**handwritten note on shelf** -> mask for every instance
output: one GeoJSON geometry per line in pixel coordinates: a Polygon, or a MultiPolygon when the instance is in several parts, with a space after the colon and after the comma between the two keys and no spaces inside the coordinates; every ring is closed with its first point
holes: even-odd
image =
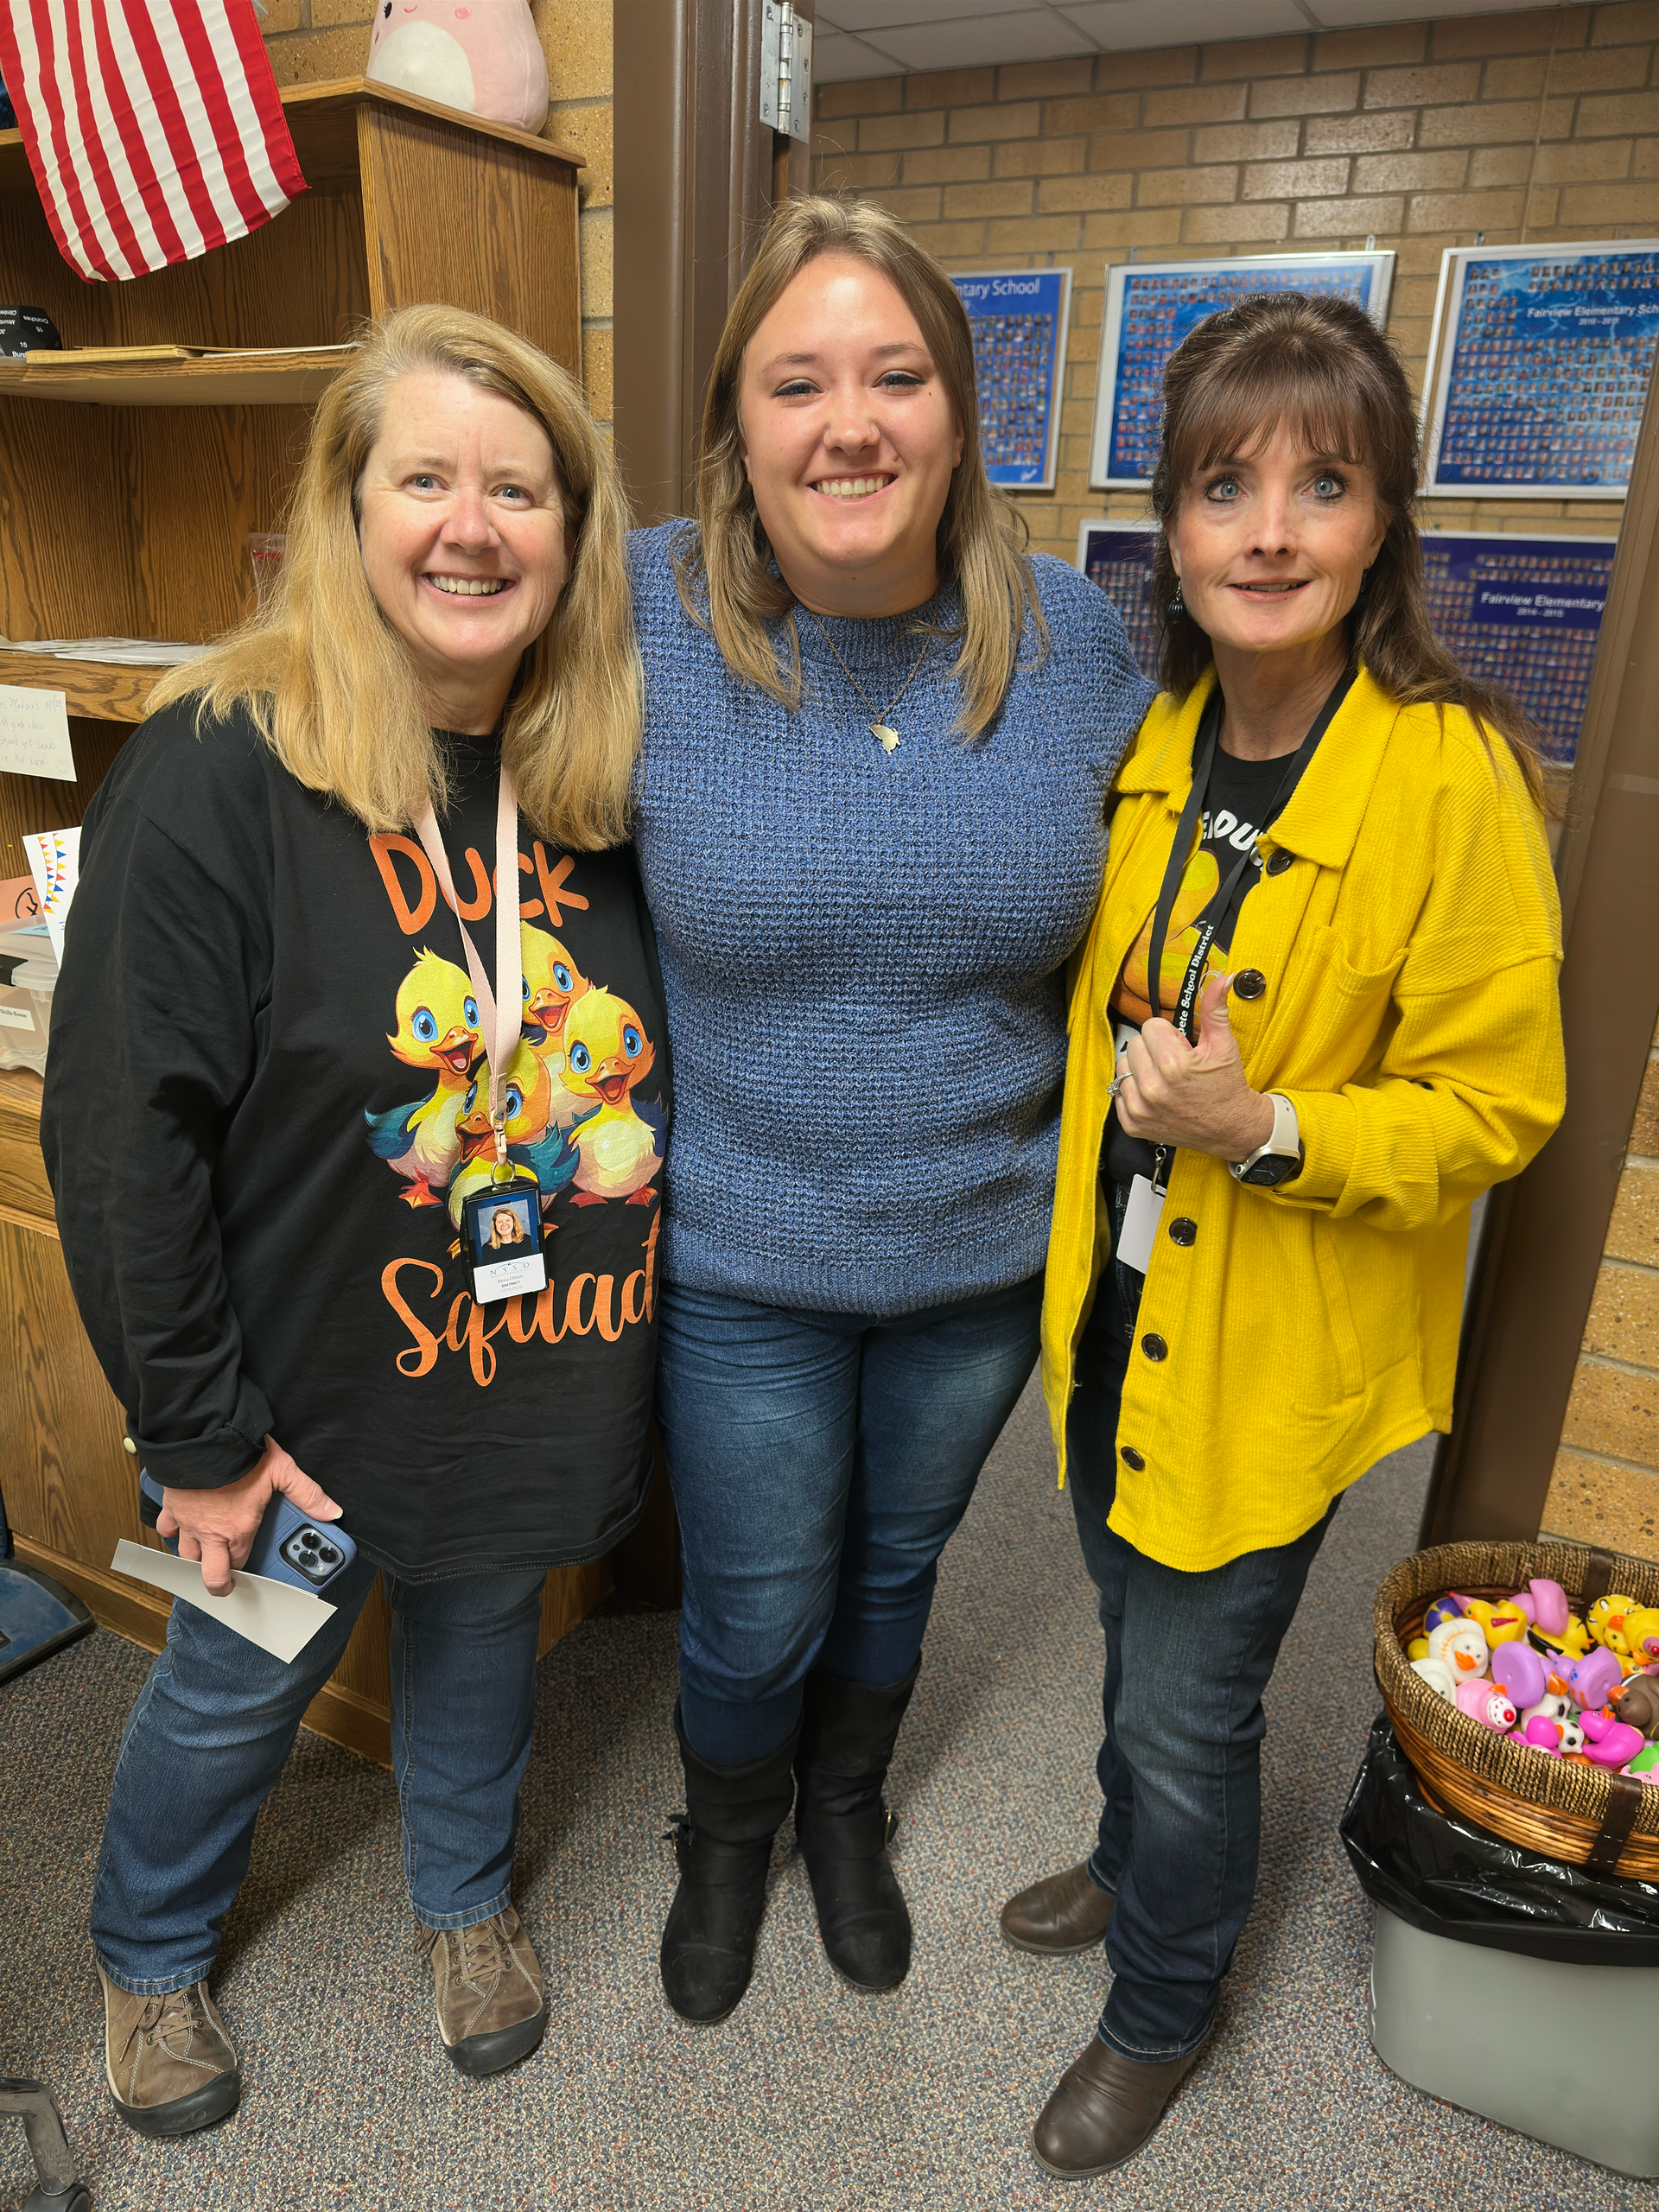
{"type": "Polygon", "coordinates": [[[62,692],[23,686],[0,685],[0,771],[74,782],[76,776],[67,713],[67,696],[62,692]]]}

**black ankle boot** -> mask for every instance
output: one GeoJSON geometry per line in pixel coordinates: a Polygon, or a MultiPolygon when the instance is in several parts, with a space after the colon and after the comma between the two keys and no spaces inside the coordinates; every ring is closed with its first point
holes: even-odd
{"type": "Polygon", "coordinates": [[[905,1680],[891,1686],[868,1687],[815,1671],[807,1680],[802,1736],[796,1763],[799,1788],[795,1827],[812,1886],[821,1936],[830,1961],[849,1981],[868,1993],[889,1989],[903,1980],[910,1962],[912,1929],[886,1847],[895,1825],[880,1795],[897,1735],[919,1670],[919,1662],[905,1680]]]}
{"type": "Polygon", "coordinates": [[[755,1939],[764,1913],[766,1872],[773,1839],[791,1808],[795,1790],[791,1770],[800,1729],[759,1760],[733,1766],[715,1766],[702,1760],[687,1741],[677,1706],[675,1725],[683,1763],[688,1811],[677,1818],[676,1853],[681,1878],[664,1930],[660,1951],[661,1979],[669,2004],[683,2019],[709,2025],[725,2018],[741,1999],[751,1977],[755,1939]]]}

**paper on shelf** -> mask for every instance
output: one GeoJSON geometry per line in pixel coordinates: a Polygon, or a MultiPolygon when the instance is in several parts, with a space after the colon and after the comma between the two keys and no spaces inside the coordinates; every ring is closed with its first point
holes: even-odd
{"type": "Polygon", "coordinates": [[[77,777],[67,715],[67,696],[62,691],[0,683],[0,771],[74,782],[77,777]]]}
{"type": "Polygon", "coordinates": [[[174,664],[192,659],[211,650],[209,644],[111,638],[17,640],[0,639],[0,651],[44,655],[110,664],[138,665],[174,664]]]}
{"type": "Polygon", "coordinates": [[[26,834],[22,841],[34,879],[40,906],[40,918],[46,923],[53,954],[60,963],[63,954],[63,931],[67,916],[78,881],[80,830],[77,828],[26,834]]]}
{"type": "Polygon", "coordinates": [[[308,1592],[258,1575],[238,1572],[231,1594],[219,1598],[207,1592],[199,1562],[184,1560],[124,1539],[117,1542],[111,1569],[149,1584],[194,1606],[230,1630],[289,1664],[336,1611],[333,1606],[308,1592]]]}

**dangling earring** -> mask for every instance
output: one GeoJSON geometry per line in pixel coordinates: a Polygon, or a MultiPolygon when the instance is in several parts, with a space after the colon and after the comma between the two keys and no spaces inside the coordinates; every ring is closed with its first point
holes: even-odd
{"type": "Polygon", "coordinates": [[[1167,612],[1170,620],[1174,622],[1182,619],[1185,613],[1180,582],[1178,578],[1174,596],[1168,604],[1167,612]]]}

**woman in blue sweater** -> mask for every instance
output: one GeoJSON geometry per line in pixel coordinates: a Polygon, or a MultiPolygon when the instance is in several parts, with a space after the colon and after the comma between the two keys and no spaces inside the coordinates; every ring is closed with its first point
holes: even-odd
{"type": "Polygon", "coordinates": [[[660,940],[678,1102],[663,1236],[659,1409],[683,1538],[685,1580],[677,1715],[689,1807],[660,1962],[669,2003],[690,2020],[723,2018],[747,1987],[772,1840],[792,1806],[828,1956],[860,1988],[891,1988],[909,1966],[911,1923],[887,1859],[883,1782],[915,1678],[940,1554],[1034,1363],[1066,1044],[1060,970],[1089,923],[1103,871],[1104,796],[1150,698],[1107,597],[1056,559],[1028,559],[1013,508],[990,488],[979,450],[971,335],[951,283],[893,219],[873,207],[802,198],[780,211],[735,302],[710,376],[696,525],[671,524],[633,540],[636,611],[648,688],[637,844],[660,940]]]}

